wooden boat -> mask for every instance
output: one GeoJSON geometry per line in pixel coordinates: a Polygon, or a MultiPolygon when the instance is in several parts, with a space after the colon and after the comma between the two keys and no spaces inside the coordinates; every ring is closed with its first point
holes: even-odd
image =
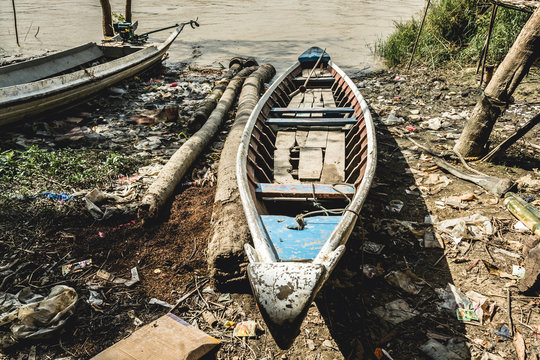
{"type": "Polygon", "coordinates": [[[48,111],[63,110],[86,100],[92,95],[120,81],[136,74],[156,63],[164,58],[168,49],[172,43],[187,24],[196,24],[194,21],[178,25],[165,42],[157,44],[133,45],[122,42],[105,42],[100,45],[91,43],[43,57],[2,67],[0,67],[0,126],[20,120],[30,119],[48,111]]]}
{"type": "Polygon", "coordinates": [[[277,344],[285,350],[292,345],[310,305],[345,251],[345,244],[354,226],[373,179],[376,165],[376,143],[374,127],[367,104],[354,84],[321,48],[310,48],[284,73],[276,80],[258,102],[245,127],[238,154],[236,167],[239,190],[253,242],[244,246],[249,260],[248,274],[252,289],[259,308],[277,344]],[[304,92],[299,91],[309,76],[304,92]]]}

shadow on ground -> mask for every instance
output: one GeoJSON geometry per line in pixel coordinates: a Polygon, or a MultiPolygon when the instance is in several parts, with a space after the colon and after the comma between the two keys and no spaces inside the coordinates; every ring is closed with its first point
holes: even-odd
{"type": "Polygon", "coordinates": [[[347,244],[347,251],[327,284],[316,299],[316,303],[332,335],[345,359],[375,359],[375,348],[383,348],[395,359],[428,359],[419,348],[428,340],[427,332],[440,334],[450,338],[463,331],[464,327],[448,311],[439,309],[437,305],[440,301],[434,289],[446,287],[447,283],[453,283],[446,259],[441,259],[443,248],[427,248],[399,222],[408,221],[422,224],[429,212],[423,198],[417,194],[406,194],[414,189],[415,181],[405,158],[390,132],[381,124],[377,124],[378,160],[376,175],[373,186],[365,203],[356,228],[347,244]],[[376,315],[375,309],[398,299],[404,300],[418,315],[408,320],[398,323],[389,322],[376,315]],[[413,295],[389,284],[385,279],[385,275],[393,271],[400,271],[409,270],[425,281],[419,294],[413,295]],[[393,212],[388,208],[391,200],[401,200],[404,205],[400,212],[393,212]],[[385,246],[379,254],[373,254],[371,243],[385,246]],[[379,272],[372,278],[367,277],[379,272]]]}

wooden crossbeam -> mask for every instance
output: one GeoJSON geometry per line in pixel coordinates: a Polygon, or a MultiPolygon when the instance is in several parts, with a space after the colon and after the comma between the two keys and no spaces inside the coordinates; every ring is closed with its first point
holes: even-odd
{"type": "Polygon", "coordinates": [[[325,125],[332,126],[341,126],[349,124],[355,124],[358,120],[355,118],[315,118],[270,118],[266,120],[266,124],[272,125],[289,126],[298,126],[302,125],[309,126],[325,125]]]}
{"type": "Polygon", "coordinates": [[[525,12],[532,13],[538,7],[540,7],[540,1],[530,0],[489,0],[494,4],[504,7],[525,12]]]}
{"type": "Polygon", "coordinates": [[[263,183],[258,183],[255,190],[257,195],[264,197],[278,197],[301,198],[313,198],[313,192],[315,192],[315,196],[319,199],[335,199],[344,198],[344,195],[350,198],[354,196],[355,190],[353,186],[344,185],[316,184],[285,184],[263,183]]]}
{"type": "Polygon", "coordinates": [[[278,114],[281,113],[292,113],[290,112],[299,113],[318,113],[333,114],[346,113],[350,113],[354,111],[354,109],[350,107],[332,108],[318,107],[313,108],[272,108],[270,112],[278,114]]]}

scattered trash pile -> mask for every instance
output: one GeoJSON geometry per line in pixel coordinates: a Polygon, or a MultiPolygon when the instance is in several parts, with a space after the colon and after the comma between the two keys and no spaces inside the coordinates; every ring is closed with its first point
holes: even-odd
{"type": "MultiPolygon", "coordinates": [[[[534,145],[539,133],[533,132],[516,145],[524,156],[508,159],[512,166],[469,163],[472,168],[498,179],[511,178],[518,186],[503,199],[471,181],[461,179],[435,162],[437,157],[462,168],[450,152],[475,101],[476,86],[421,74],[411,79],[386,72],[369,75],[358,82],[378,122],[379,162],[375,183],[362,212],[362,220],[352,234],[346,254],[309,312],[295,345],[284,353],[274,344],[250,295],[218,293],[207,279],[206,256],[213,194],[204,192],[214,187],[217,163],[228,131],[224,127],[183,179],[167,218],[157,227],[143,228],[135,215],[143,195],[171,155],[192,136],[194,112],[224,71],[171,65],[161,74],[149,73],[122,83],[78,112],[48,122],[22,125],[1,136],[2,149],[35,145],[46,148],[71,147],[115,150],[141,160],[138,170],[87,189],[67,189],[49,180],[49,188],[35,189],[25,206],[38,206],[40,201],[49,201],[66,210],[66,218],[32,234],[30,223],[9,217],[0,229],[19,236],[0,238],[0,342],[7,359],[56,357],[110,359],[139,345],[155,350],[157,340],[177,347],[180,332],[194,358],[208,352],[217,352],[217,358],[244,359],[351,359],[374,355],[379,359],[516,359],[534,358],[540,348],[540,303],[535,295],[539,273],[538,224],[540,173],[532,168],[540,153],[534,145]],[[435,154],[409,141],[408,136],[435,154]],[[197,223],[188,216],[207,219],[197,223]]],[[[521,118],[539,111],[540,105],[513,105],[495,131],[512,132],[521,118]]]]}
{"type": "MultiPolygon", "coordinates": [[[[515,160],[511,149],[505,157],[514,167],[478,162],[463,163],[451,150],[474,103],[469,100],[471,89],[463,84],[447,84],[446,80],[435,78],[430,86],[422,87],[418,84],[426,78],[408,80],[403,76],[396,77],[386,74],[362,80],[359,86],[384,127],[379,129],[379,167],[375,185],[365,206],[364,233],[356,236],[362,240],[364,286],[371,295],[363,296],[368,318],[362,327],[371,334],[377,359],[417,358],[419,352],[430,359],[479,359],[536,358],[540,353],[539,331],[540,315],[538,298],[540,269],[537,245],[540,241],[540,190],[539,153],[534,145],[539,131],[533,132],[516,145],[520,152],[515,160]],[[488,186],[478,178],[516,184],[509,191],[488,186]],[[465,170],[452,171],[460,167],[465,170]]],[[[535,102],[512,106],[494,136],[511,133],[519,124],[540,111],[540,107],[535,102]]],[[[345,280],[353,263],[337,276],[337,288],[346,287],[345,280]]]]}

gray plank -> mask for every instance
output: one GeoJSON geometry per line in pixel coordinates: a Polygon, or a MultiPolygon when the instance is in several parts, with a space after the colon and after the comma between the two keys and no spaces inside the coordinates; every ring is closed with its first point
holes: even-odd
{"type": "Polygon", "coordinates": [[[328,133],[326,149],[321,177],[321,183],[326,183],[330,184],[345,181],[345,133],[340,131],[330,131],[328,133]]]}
{"type": "Polygon", "coordinates": [[[321,148],[316,148],[304,147],[300,148],[299,163],[298,176],[299,180],[310,181],[317,181],[320,179],[323,163],[323,157],[321,148]]]}
{"type": "Polygon", "coordinates": [[[299,180],[293,178],[291,174],[292,166],[290,162],[290,149],[276,149],[274,153],[274,182],[280,184],[300,183],[299,180]]]}

